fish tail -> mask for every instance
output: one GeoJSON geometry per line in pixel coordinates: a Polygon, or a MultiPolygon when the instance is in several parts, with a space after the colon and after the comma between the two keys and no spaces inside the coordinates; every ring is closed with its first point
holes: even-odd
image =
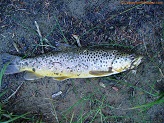
{"type": "Polygon", "coordinates": [[[16,56],[8,54],[9,53],[2,53],[4,54],[0,54],[0,61],[1,59],[0,63],[2,67],[3,65],[3,68],[1,67],[4,71],[4,74],[12,74],[21,72],[19,68],[19,64],[18,63],[21,59],[21,57],[16,56]]]}

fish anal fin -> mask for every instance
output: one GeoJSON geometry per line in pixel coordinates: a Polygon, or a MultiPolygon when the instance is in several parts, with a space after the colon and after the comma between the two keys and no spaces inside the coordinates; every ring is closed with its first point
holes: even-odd
{"type": "Polygon", "coordinates": [[[24,76],[24,79],[27,80],[34,80],[42,78],[44,78],[44,76],[37,74],[33,72],[26,72],[24,76]]]}
{"type": "Polygon", "coordinates": [[[104,76],[114,72],[110,71],[89,71],[89,74],[96,76],[104,76]]]}
{"type": "Polygon", "coordinates": [[[60,76],[62,77],[55,77],[53,78],[54,80],[63,81],[69,78],[70,77],[64,76],[60,76]]]}

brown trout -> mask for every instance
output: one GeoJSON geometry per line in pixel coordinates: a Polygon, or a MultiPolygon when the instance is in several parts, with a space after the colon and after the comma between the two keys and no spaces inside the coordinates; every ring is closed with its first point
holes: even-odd
{"type": "Polygon", "coordinates": [[[21,57],[9,55],[10,54],[4,54],[2,55],[2,59],[5,63],[6,62],[10,60],[10,64],[6,67],[5,74],[12,74],[21,72],[26,71],[26,73],[24,77],[26,80],[34,80],[39,78],[48,77],[52,77],[56,80],[64,80],[70,78],[83,78],[100,77],[107,76],[115,74],[126,71],[127,70],[132,69],[140,64],[143,57],[139,55],[134,54],[130,54],[116,50],[114,50],[98,48],[90,49],[92,48],[78,48],[80,49],[75,49],[62,51],[41,55],[37,57],[32,58],[22,59],[21,57]],[[11,60],[11,56],[12,58],[13,56],[12,61],[11,60]]]}

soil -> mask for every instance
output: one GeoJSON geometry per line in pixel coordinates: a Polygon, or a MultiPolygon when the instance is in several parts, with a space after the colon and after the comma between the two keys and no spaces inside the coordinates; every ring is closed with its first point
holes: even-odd
{"type": "Polygon", "coordinates": [[[164,8],[164,4],[145,4],[141,5],[129,4],[122,4],[120,0],[80,0],[62,0],[58,1],[50,0],[0,0],[0,53],[9,53],[13,55],[23,56],[26,55],[27,57],[36,56],[40,54],[62,50],[66,47],[69,48],[77,46],[76,40],[72,37],[72,34],[77,34],[80,38],[80,42],[83,47],[106,44],[111,46],[111,47],[128,50],[145,56],[142,64],[134,70],[107,77],[86,79],[71,79],[63,81],[56,81],[47,77],[33,81],[25,81],[23,77],[24,73],[20,73],[12,75],[4,75],[3,77],[1,91],[8,89],[7,93],[1,100],[6,99],[23,83],[15,95],[10,98],[5,106],[5,109],[15,114],[30,113],[29,117],[33,117],[35,122],[36,119],[40,119],[45,122],[72,122],[82,122],[86,123],[93,122],[97,123],[98,122],[153,122],[160,123],[164,122],[164,108],[162,104],[154,105],[151,107],[135,109],[130,109],[130,108],[149,103],[158,99],[158,94],[164,91],[164,8]],[[41,46],[41,42],[35,25],[35,21],[38,23],[42,37],[46,40],[42,43],[47,46],[41,46]],[[61,91],[62,94],[52,98],[52,95],[61,91]]]}

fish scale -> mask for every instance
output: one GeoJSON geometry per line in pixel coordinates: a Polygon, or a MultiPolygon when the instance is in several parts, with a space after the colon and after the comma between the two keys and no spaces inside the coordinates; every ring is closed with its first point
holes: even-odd
{"type": "Polygon", "coordinates": [[[27,80],[32,80],[45,77],[45,76],[50,77],[52,77],[57,80],[62,80],[70,78],[85,78],[98,77],[107,76],[119,73],[125,71],[129,69],[132,69],[140,64],[142,57],[143,56],[132,54],[130,54],[116,50],[97,48],[78,48],[80,49],[75,49],[57,52],[45,54],[37,57],[32,58],[22,59],[19,57],[15,57],[11,64],[7,67],[6,74],[11,74],[26,71],[25,78],[27,80]],[[13,66],[13,72],[11,69],[13,66]]]}

